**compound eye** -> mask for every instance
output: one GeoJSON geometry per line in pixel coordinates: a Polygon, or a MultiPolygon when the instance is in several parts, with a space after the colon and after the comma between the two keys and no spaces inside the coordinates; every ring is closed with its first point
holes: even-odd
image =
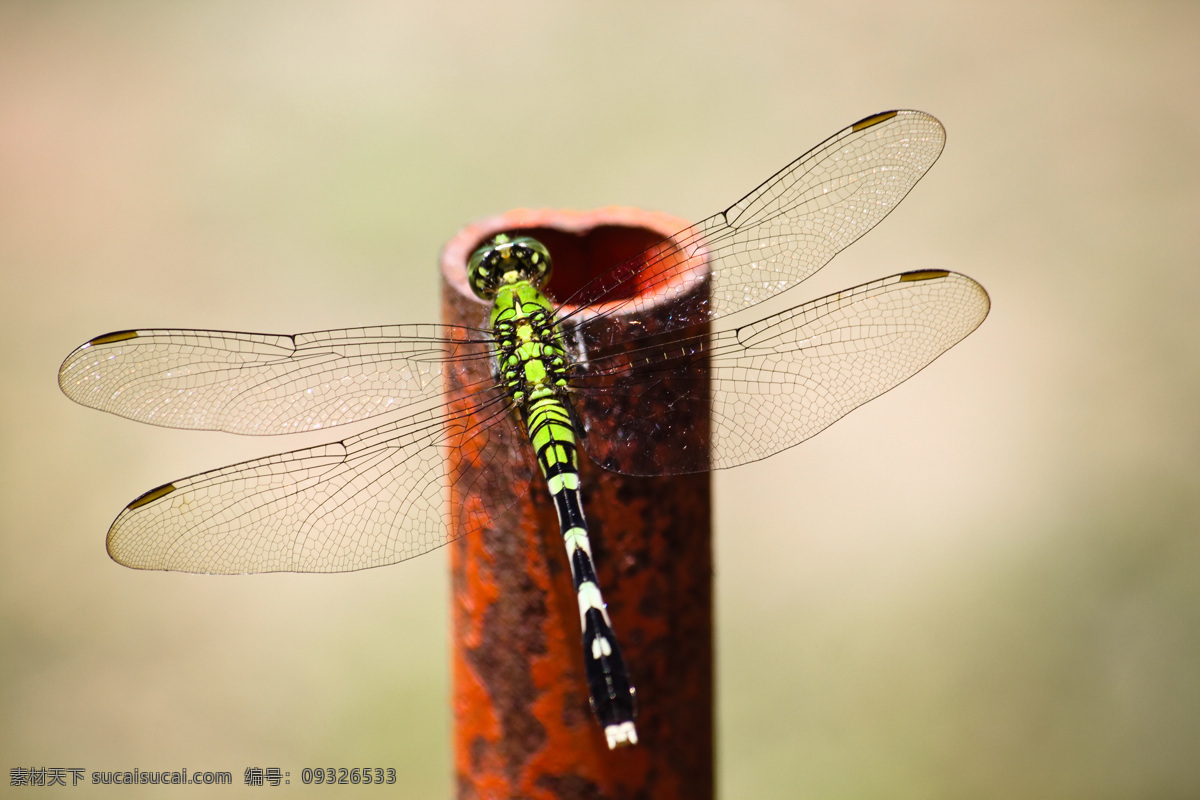
{"type": "Polygon", "coordinates": [[[529,253],[526,260],[529,266],[534,272],[529,276],[530,281],[540,288],[544,288],[548,282],[552,273],[552,261],[549,251],[540,241],[527,237],[518,240],[528,249],[529,253]]]}
{"type": "Polygon", "coordinates": [[[468,261],[468,282],[473,292],[483,300],[490,300],[494,299],[499,277],[499,263],[498,248],[508,245],[509,241],[508,237],[502,234],[486,241],[478,248],[473,253],[468,261]]]}
{"type": "Polygon", "coordinates": [[[525,280],[542,289],[548,281],[552,270],[550,255],[547,249],[541,242],[529,237],[514,237],[501,233],[484,242],[473,254],[468,261],[468,281],[474,293],[482,299],[489,301],[494,300],[500,286],[525,280]]]}

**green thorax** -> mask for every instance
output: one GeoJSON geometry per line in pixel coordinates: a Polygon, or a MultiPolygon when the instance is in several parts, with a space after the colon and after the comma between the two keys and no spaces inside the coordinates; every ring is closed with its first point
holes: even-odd
{"type": "Polygon", "coordinates": [[[555,318],[553,303],[541,290],[550,277],[551,263],[547,249],[534,239],[500,234],[485,242],[472,256],[469,263],[469,282],[477,295],[493,303],[490,326],[495,338],[495,354],[499,378],[525,417],[534,406],[551,398],[563,398],[566,382],[566,356],[560,344],[561,338],[555,318]]]}

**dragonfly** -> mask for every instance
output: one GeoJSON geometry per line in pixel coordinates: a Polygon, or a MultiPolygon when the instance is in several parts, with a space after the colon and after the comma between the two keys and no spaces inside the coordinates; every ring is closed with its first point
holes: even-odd
{"type": "Polygon", "coordinates": [[[68,355],[58,374],[61,391],[80,404],[153,425],[254,435],[296,433],[338,426],[386,414],[391,421],[342,440],[211,470],[159,486],[131,501],[110,526],[106,545],[112,558],[126,567],[203,573],[340,572],[388,565],[417,556],[488,526],[521,496],[539,471],[555,504],[579,604],[589,701],[611,748],[637,743],[636,695],[596,578],[578,470],[579,449],[607,469],[631,475],[666,475],[725,468],[760,460],[802,442],[861,405],[911,377],[978,327],[990,309],[989,296],[975,280],[949,270],[929,269],[896,274],[753,320],[742,313],[803,282],[890,213],[939,157],[946,137],[939,120],[918,110],[880,112],[853,123],[794,160],[736,203],[604,272],[558,303],[544,292],[554,256],[542,243],[515,230],[483,241],[469,260],[469,286],[485,303],[478,326],[388,325],[285,335],[196,330],[124,330],[95,337],[68,355]],[[657,289],[699,292],[683,312],[655,316],[652,307],[657,289]],[[449,486],[467,481],[487,502],[451,509],[449,486]],[[702,428],[670,410],[711,401],[713,412],[702,428]],[[626,401],[642,392],[659,392],[648,411],[626,401]],[[481,473],[477,453],[495,454],[481,473]],[[488,482],[488,469],[506,479],[488,482]]]}

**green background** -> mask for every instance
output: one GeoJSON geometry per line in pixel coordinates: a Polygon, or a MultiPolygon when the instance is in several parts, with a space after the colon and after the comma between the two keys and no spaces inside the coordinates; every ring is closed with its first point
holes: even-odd
{"type": "MultiPolygon", "coordinates": [[[[950,268],[975,277],[990,291],[994,310],[980,330],[918,377],[794,451],[717,476],[718,782],[724,798],[1176,798],[1200,796],[1200,275],[1200,7],[1192,3],[501,3],[0,2],[0,628],[0,766],[216,770],[248,767],[395,766],[402,798],[450,795],[447,568],[441,552],[395,567],[345,575],[222,578],[131,572],[106,558],[103,533],[121,507],[140,492],[182,475],[327,439],[329,434],[267,441],[151,428],[77,407],[58,392],[54,374],[68,351],[96,334],[130,327],[188,327],[285,332],[438,319],[438,249],[463,223],[518,206],[633,205],[699,219],[725,207],[797,155],[849,123],[884,108],[916,107],[939,116],[949,133],[943,158],[894,215],[789,298],[798,302],[904,269],[950,268]]],[[[333,796],[293,785],[287,794],[333,796]]]]}

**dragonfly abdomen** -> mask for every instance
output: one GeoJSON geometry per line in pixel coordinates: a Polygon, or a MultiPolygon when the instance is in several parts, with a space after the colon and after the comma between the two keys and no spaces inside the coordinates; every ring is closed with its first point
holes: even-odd
{"type": "Polygon", "coordinates": [[[583,638],[584,665],[591,705],[603,728],[610,748],[637,743],[635,716],[635,691],[630,682],[626,666],[612,630],[611,623],[596,577],[592,560],[586,522],[582,509],[578,473],[574,471],[564,471],[548,480],[554,501],[570,563],[574,587],[577,594],[583,638]]]}
{"type": "Polygon", "coordinates": [[[631,684],[596,577],[581,496],[575,432],[564,400],[555,392],[539,398],[522,409],[522,416],[555,505],[577,595],[583,641],[583,658],[591,705],[603,728],[610,748],[636,743],[634,688],[631,684]]]}

